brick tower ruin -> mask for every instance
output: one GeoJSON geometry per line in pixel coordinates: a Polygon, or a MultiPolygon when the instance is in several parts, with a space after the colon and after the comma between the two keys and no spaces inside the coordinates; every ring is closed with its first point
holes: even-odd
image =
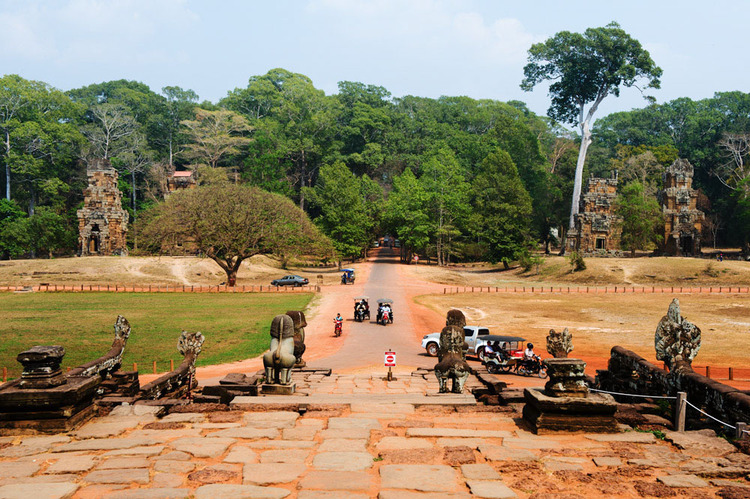
{"type": "Polygon", "coordinates": [[[84,207],[77,212],[79,223],[79,252],[80,256],[99,255],[105,256],[114,255],[127,255],[126,237],[129,215],[121,206],[121,195],[118,185],[118,174],[107,159],[97,159],[90,164],[87,171],[88,186],[84,193],[84,207]]]}
{"type": "Polygon", "coordinates": [[[613,212],[613,207],[617,194],[618,179],[616,174],[608,179],[591,177],[588,182],[588,191],[582,196],[581,205],[581,211],[574,217],[574,229],[570,230],[567,236],[567,250],[572,251],[577,251],[589,254],[599,252],[608,252],[620,250],[620,241],[621,229],[617,223],[618,218],[613,212]]]}
{"type": "Polygon", "coordinates": [[[678,158],[666,169],[663,175],[663,183],[664,187],[659,196],[663,211],[665,222],[662,250],[665,254],[677,256],[692,256],[700,253],[702,225],[704,214],[696,208],[698,194],[692,187],[694,169],[688,160],[678,158]]]}

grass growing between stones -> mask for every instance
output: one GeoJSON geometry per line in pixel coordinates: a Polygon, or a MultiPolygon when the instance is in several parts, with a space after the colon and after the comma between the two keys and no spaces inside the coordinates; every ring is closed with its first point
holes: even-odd
{"type": "Polygon", "coordinates": [[[305,310],[313,295],[307,293],[271,294],[94,293],[0,293],[0,367],[7,367],[10,378],[20,375],[21,366],[16,360],[17,354],[36,345],[62,345],[66,351],[64,366],[74,367],[104,355],[109,349],[114,337],[113,325],[118,314],[127,318],[132,329],[123,360],[123,368],[128,371],[136,361],[140,373],[152,372],[154,359],[159,372],[168,371],[170,358],[177,367],[183,358],[177,350],[177,341],[182,330],[202,332],[206,339],[197,362],[199,366],[230,362],[257,356],[268,348],[269,338],[268,331],[272,317],[290,310],[305,310]]]}

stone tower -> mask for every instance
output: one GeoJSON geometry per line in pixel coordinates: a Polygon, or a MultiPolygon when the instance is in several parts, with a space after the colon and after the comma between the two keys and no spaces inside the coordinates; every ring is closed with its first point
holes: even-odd
{"type": "Polygon", "coordinates": [[[87,171],[88,186],[84,193],[84,207],[77,212],[79,223],[79,252],[80,256],[97,255],[107,256],[112,255],[127,255],[128,251],[126,243],[127,227],[129,215],[121,206],[121,195],[118,185],[118,174],[107,159],[97,159],[90,164],[87,171]]]}
{"type": "Polygon", "coordinates": [[[663,175],[663,182],[664,188],[661,192],[660,196],[665,222],[662,251],[666,254],[678,256],[690,256],[700,253],[702,224],[705,215],[697,209],[697,193],[692,187],[694,169],[688,160],[677,158],[665,171],[663,175]]]}
{"type": "Polygon", "coordinates": [[[613,207],[617,194],[617,188],[618,180],[616,174],[610,179],[591,177],[588,182],[588,191],[582,196],[581,205],[581,210],[574,218],[574,229],[570,230],[567,237],[567,250],[572,251],[579,251],[585,253],[606,252],[619,250],[621,229],[617,223],[618,219],[613,212],[613,207]]]}

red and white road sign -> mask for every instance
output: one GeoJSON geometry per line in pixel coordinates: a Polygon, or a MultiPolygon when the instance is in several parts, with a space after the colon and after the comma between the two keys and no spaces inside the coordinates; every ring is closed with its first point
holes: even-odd
{"type": "Polygon", "coordinates": [[[387,367],[395,367],[396,365],[396,353],[391,351],[386,351],[384,357],[384,366],[387,367]]]}

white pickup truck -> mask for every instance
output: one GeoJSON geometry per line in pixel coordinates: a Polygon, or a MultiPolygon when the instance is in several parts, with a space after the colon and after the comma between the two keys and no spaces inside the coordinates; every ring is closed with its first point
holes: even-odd
{"type": "MultiPolygon", "coordinates": [[[[483,350],[482,346],[484,345],[483,337],[491,334],[489,329],[481,326],[464,326],[465,341],[468,345],[467,355],[481,357],[483,350]]],[[[439,341],[440,333],[432,333],[424,336],[421,345],[426,351],[429,356],[437,356],[439,347],[439,341]]]]}

